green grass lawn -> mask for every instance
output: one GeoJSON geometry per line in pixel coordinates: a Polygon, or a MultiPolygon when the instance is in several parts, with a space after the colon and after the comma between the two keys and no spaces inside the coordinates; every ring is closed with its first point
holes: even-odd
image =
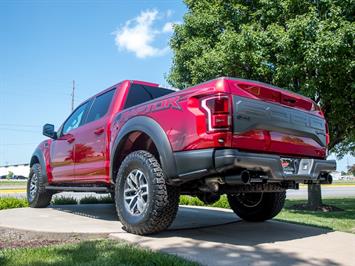
{"type": "MultiPolygon", "coordinates": [[[[323,199],[323,203],[329,205],[333,205],[344,210],[345,211],[331,212],[319,212],[299,210],[293,210],[289,207],[296,204],[301,204],[306,202],[306,200],[286,200],[285,207],[275,219],[288,222],[296,223],[321,227],[333,230],[355,233],[355,197],[348,198],[323,199]]],[[[203,202],[196,198],[188,196],[180,196],[180,204],[187,205],[204,206],[203,202]]],[[[220,200],[212,205],[212,207],[229,208],[229,205],[226,196],[222,196],[220,200]]]]}
{"type": "Polygon", "coordinates": [[[355,233],[355,197],[350,198],[323,199],[323,203],[328,205],[332,205],[342,209],[345,211],[327,212],[319,212],[300,210],[293,210],[288,207],[293,206],[291,205],[306,203],[306,200],[287,200],[285,206],[283,210],[276,218],[277,220],[298,223],[322,227],[333,230],[355,233]]]}
{"type": "Polygon", "coordinates": [[[355,181],[351,180],[347,180],[343,181],[345,180],[340,181],[336,180],[338,181],[333,181],[333,184],[331,185],[355,185],[355,181]]]}
{"type": "Polygon", "coordinates": [[[2,187],[11,186],[11,187],[15,186],[17,187],[21,187],[25,188],[27,184],[27,180],[16,181],[8,180],[1,180],[0,183],[0,190],[1,188],[2,187]]]}
{"type": "Polygon", "coordinates": [[[121,242],[106,240],[98,240],[94,241],[86,241],[75,244],[58,245],[38,248],[24,248],[0,250],[0,265],[7,266],[17,266],[48,265],[57,266],[61,265],[65,266],[70,265],[103,265],[107,266],[112,265],[169,265],[190,266],[198,264],[184,260],[175,256],[162,253],[158,253],[154,252],[121,242]]]}

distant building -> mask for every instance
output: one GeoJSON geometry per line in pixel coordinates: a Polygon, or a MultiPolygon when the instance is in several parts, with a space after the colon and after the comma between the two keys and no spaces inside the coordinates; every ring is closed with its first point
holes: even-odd
{"type": "Polygon", "coordinates": [[[334,171],[330,173],[332,176],[333,180],[341,180],[342,179],[341,176],[341,172],[337,171],[334,171]]]}
{"type": "Polygon", "coordinates": [[[355,177],[352,175],[343,175],[345,176],[341,176],[341,180],[351,181],[355,180],[355,177]]]}
{"type": "Polygon", "coordinates": [[[338,171],[334,171],[330,173],[332,176],[334,181],[335,180],[346,181],[350,181],[355,180],[355,177],[353,175],[349,174],[342,174],[342,173],[338,171]]]}
{"type": "Polygon", "coordinates": [[[28,177],[30,170],[29,164],[15,164],[17,165],[12,165],[0,166],[0,176],[5,176],[9,174],[9,172],[13,172],[15,174],[13,175],[18,175],[28,177]]]}

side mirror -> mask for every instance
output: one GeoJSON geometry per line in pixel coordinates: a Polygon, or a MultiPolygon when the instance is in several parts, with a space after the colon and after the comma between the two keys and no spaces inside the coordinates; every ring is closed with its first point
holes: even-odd
{"type": "Polygon", "coordinates": [[[48,137],[52,139],[57,139],[57,132],[55,132],[54,127],[54,125],[50,124],[45,124],[43,127],[43,135],[48,137]]]}

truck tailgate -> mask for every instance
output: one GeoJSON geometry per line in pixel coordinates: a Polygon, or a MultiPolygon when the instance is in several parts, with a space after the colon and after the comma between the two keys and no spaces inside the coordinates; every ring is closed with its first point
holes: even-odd
{"type": "Polygon", "coordinates": [[[266,153],[274,153],[294,156],[311,157],[316,157],[323,158],[326,154],[326,129],[325,120],[321,117],[304,110],[294,108],[275,103],[233,95],[233,131],[232,146],[235,148],[258,151],[262,151],[266,153]]]}

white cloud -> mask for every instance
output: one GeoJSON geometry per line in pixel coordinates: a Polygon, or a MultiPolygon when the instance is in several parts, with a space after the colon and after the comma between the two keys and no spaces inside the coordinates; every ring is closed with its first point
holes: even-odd
{"type": "Polygon", "coordinates": [[[120,50],[125,50],[133,53],[139,58],[144,58],[152,56],[159,56],[165,54],[169,49],[167,46],[160,48],[154,46],[153,43],[160,34],[172,32],[172,22],[166,22],[162,29],[158,30],[153,27],[154,22],[160,19],[158,10],[155,9],[151,10],[146,10],[141,12],[140,15],[131,20],[129,20],[120,28],[115,32],[114,31],[116,45],[118,46],[120,50]]]}
{"type": "Polygon", "coordinates": [[[174,23],[170,22],[166,22],[168,23],[165,23],[162,30],[164,33],[168,33],[173,32],[173,27],[174,23]]]}

